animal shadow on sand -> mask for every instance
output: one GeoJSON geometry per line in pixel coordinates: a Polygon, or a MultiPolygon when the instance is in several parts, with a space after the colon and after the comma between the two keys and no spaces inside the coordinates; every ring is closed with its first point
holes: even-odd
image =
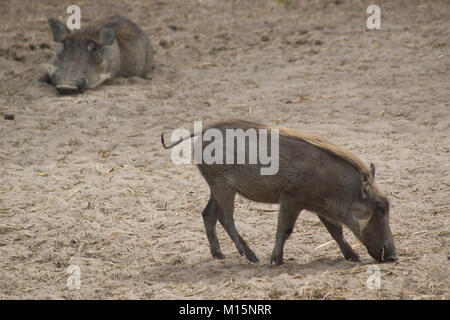
{"type": "Polygon", "coordinates": [[[166,282],[168,281],[181,283],[190,282],[196,282],[200,281],[210,283],[215,283],[231,278],[236,281],[244,281],[252,277],[256,278],[271,277],[275,277],[283,273],[294,276],[299,275],[313,275],[322,273],[328,271],[345,270],[363,266],[373,264],[373,261],[365,261],[357,263],[350,262],[341,257],[337,258],[320,257],[304,263],[300,263],[295,259],[287,259],[283,265],[279,266],[274,266],[267,263],[251,263],[240,257],[230,258],[219,260],[209,259],[195,262],[191,264],[183,263],[182,262],[162,264],[145,268],[143,275],[146,281],[155,282],[166,282]]]}

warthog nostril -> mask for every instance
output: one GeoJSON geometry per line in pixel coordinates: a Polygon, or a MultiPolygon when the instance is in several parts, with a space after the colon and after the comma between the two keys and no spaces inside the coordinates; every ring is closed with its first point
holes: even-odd
{"type": "Polygon", "coordinates": [[[73,94],[79,92],[79,88],[77,86],[73,85],[57,85],[55,86],[57,90],[60,94],[73,94]]]}
{"type": "Polygon", "coordinates": [[[385,257],[383,261],[384,262],[396,262],[398,260],[398,256],[397,255],[393,255],[391,256],[385,257]]]}

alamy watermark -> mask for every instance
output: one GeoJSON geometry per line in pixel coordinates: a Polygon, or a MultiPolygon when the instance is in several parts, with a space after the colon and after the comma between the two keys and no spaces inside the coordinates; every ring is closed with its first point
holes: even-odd
{"type": "Polygon", "coordinates": [[[69,16],[66,21],[66,25],[69,30],[80,29],[81,27],[81,10],[79,6],[77,5],[69,5],[66,9],[66,13],[70,15],[69,16]]]}
{"type": "Polygon", "coordinates": [[[67,288],[71,290],[80,289],[81,285],[81,271],[78,265],[69,265],[66,270],[67,271],[65,272],[69,274],[69,276],[67,279],[66,284],[67,288]]]}
{"type": "MultiPolygon", "coordinates": [[[[232,129],[227,128],[224,132],[216,128],[210,128],[203,130],[202,121],[194,121],[194,141],[193,164],[225,164],[229,165],[238,164],[261,164],[260,175],[275,175],[279,169],[279,130],[262,128],[232,129]]],[[[173,131],[171,135],[171,141],[178,141],[173,147],[171,154],[171,158],[174,164],[187,164],[192,163],[192,147],[189,136],[192,136],[189,130],[180,128],[173,131]]]]}
{"type": "Polygon", "coordinates": [[[367,8],[366,13],[371,15],[367,18],[366,23],[367,29],[371,30],[374,29],[381,29],[381,10],[379,6],[377,5],[369,5],[367,8]]]}
{"type": "Polygon", "coordinates": [[[368,267],[367,272],[369,276],[366,281],[366,285],[368,289],[372,290],[376,289],[377,290],[381,289],[381,284],[380,267],[376,265],[372,265],[368,267]]]}

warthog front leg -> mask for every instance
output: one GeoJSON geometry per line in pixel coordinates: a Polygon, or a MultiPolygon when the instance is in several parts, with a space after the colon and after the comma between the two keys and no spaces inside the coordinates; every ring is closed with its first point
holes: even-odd
{"type": "Polygon", "coordinates": [[[338,225],[336,225],[333,223],[320,216],[319,217],[319,218],[326,228],[331,235],[334,240],[338,243],[339,247],[345,258],[345,259],[356,262],[360,261],[358,254],[354,252],[350,245],[349,245],[345,239],[343,234],[343,230],[342,226],[338,225]]]}
{"type": "Polygon", "coordinates": [[[278,266],[283,264],[283,250],[285,242],[288,238],[292,232],[296,221],[299,214],[302,209],[298,204],[288,199],[280,200],[280,211],[278,216],[278,220],[275,245],[270,260],[270,264],[274,263],[278,266]]]}

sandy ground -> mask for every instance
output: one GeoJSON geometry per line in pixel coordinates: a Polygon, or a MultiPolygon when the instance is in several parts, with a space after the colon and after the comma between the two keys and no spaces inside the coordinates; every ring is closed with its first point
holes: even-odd
{"type": "Polygon", "coordinates": [[[66,18],[65,8],[74,1],[0,1],[0,299],[38,299],[449,299],[450,129],[450,1],[375,1],[381,8],[381,30],[365,30],[367,1],[297,1],[293,0],[241,1],[198,0],[144,1],[77,1],[82,13],[82,24],[100,15],[123,14],[138,23],[148,35],[155,50],[155,69],[151,80],[118,78],[99,88],[76,96],[59,96],[51,86],[38,81],[40,64],[47,61],[55,50],[46,17],[66,18]],[[210,254],[201,216],[210,191],[194,165],[173,165],[169,152],[161,147],[159,135],[177,128],[192,130],[194,120],[212,121],[231,117],[247,119],[321,135],[376,165],[378,185],[391,199],[391,224],[400,259],[396,264],[380,264],[381,289],[367,289],[368,268],[375,263],[347,229],[346,235],[364,262],[345,262],[338,248],[314,213],[303,211],[285,248],[285,264],[279,267],[270,266],[269,259],[274,243],[278,207],[237,198],[235,216],[238,230],[262,262],[253,265],[240,256],[220,225],[217,231],[226,260],[214,260],[210,254]],[[67,286],[69,264],[80,267],[81,289],[71,290],[67,286]],[[14,120],[5,120],[4,115],[14,115],[14,120]]]}

